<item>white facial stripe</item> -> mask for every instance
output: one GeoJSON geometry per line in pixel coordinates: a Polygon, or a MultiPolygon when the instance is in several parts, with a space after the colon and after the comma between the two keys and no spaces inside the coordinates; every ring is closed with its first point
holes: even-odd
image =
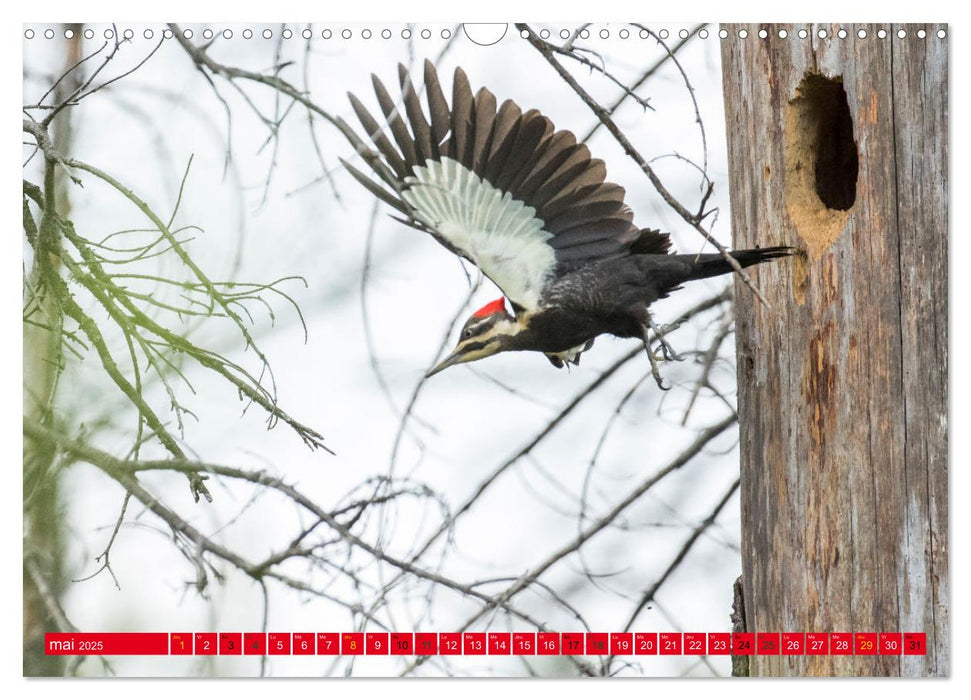
{"type": "Polygon", "coordinates": [[[494,322],[481,324],[475,324],[465,330],[472,330],[473,337],[468,339],[463,336],[459,338],[459,346],[471,345],[482,344],[487,346],[500,335],[514,335],[520,330],[520,326],[516,323],[505,319],[500,319],[494,322]]]}
{"type": "Polygon", "coordinates": [[[431,161],[414,169],[416,175],[407,179],[408,188],[401,196],[415,209],[417,217],[457,248],[466,252],[473,261],[503,292],[511,301],[528,310],[536,310],[544,283],[555,268],[555,251],[545,242],[553,236],[542,228],[544,223],[535,217],[535,210],[494,187],[451,158],[442,158],[441,162],[431,161]]]}

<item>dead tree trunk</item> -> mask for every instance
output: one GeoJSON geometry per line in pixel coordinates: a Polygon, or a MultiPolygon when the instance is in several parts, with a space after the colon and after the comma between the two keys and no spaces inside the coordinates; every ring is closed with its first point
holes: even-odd
{"type": "Polygon", "coordinates": [[[773,307],[758,304],[744,288],[737,286],[737,349],[741,443],[743,587],[746,630],[762,632],[926,632],[926,656],[756,656],[751,658],[751,675],[945,675],[949,674],[947,412],[947,40],[937,35],[943,25],[786,25],[787,39],[772,25],[726,25],[722,48],[734,246],[791,244],[805,253],[787,264],[761,266],[752,276],[773,307]]]}

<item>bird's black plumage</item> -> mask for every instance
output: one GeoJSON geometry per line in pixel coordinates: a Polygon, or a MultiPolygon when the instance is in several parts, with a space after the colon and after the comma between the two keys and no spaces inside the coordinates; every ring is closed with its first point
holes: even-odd
{"type": "MultiPolygon", "coordinates": [[[[653,302],[666,297],[686,282],[730,273],[733,267],[719,254],[691,255],[635,254],[576,267],[556,278],[549,286],[544,297],[544,308],[530,318],[526,329],[516,336],[516,349],[533,350],[554,353],[566,351],[602,334],[641,338],[643,325],[647,323],[647,309],[653,302]]],[[[791,249],[784,246],[732,252],[742,268],[791,254],[791,249]]]]}

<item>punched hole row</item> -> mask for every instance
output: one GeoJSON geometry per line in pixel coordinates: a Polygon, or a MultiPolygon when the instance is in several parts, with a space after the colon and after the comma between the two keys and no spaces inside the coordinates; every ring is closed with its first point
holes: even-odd
{"type": "MultiPolygon", "coordinates": [[[[320,31],[320,37],[326,40],[339,36],[346,40],[354,37],[354,31],[346,28],[336,32],[328,28],[320,31]]],[[[401,39],[410,39],[416,35],[427,40],[432,38],[432,31],[426,28],[417,33],[408,28],[400,30],[401,39]]],[[[591,31],[585,28],[577,32],[564,29],[557,33],[561,39],[567,40],[575,35],[582,39],[590,39],[591,31]]],[[[655,33],[646,29],[641,29],[636,32],[640,39],[646,39],[653,35],[663,40],[670,38],[671,34],[666,28],[655,33]]],[[[207,28],[200,32],[202,38],[209,40],[214,38],[218,32],[207,28]]],[[[623,27],[615,34],[622,39],[628,39],[635,33],[623,27]]],[[[134,40],[135,33],[131,28],[118,33],[125,40],[134,40]]],[[[292,39],[297,33],[287,28],[278,33],[284,39],[292,39]]],[[[141,35],[148,40],[156,38],[157,30],[145,29],[141,35]]],[[[370,28],[359,31],[360,38],[369,39],[376,35],[370,28]]],[[[240,35],[245,39],[251,39],[257,34],[249,28],[241,30],[240,35]]],[[[265,39],[272,39],[276,34],[272,29],[263,29],[259,34],[265,39]]],[[[58,33],[49,28],[42,32],[42,37],[53,40],[58,33]]],[[[235,35],[233,30],[225,29],[218,33],[224,39],[232,39],[235,35]]],[[[24,33],[25,39],[35,39],[39,34],[33,29],[27,28],[24,33]]],[[[831,36],[841,39],[848,38],[849,32],[845,29],[840,29],[831,36]]],[[[891,35],[886,29],[879,29],[873,34],[881,40],[891,35]]],[[[311,39],[315,35],[309,28],[298,32],[303,39],[311,39]]],[[[791,35],[803,39],[810,37],[807,29],[801,29],[791,35]]],[[[390,29],[385,28],[378,33],[384,39],[391,39],[394,34],[390,29]]],[[[544,28],[537,33],[544,40],[551,38],[553,32],[544,28]]],[[[855,32],[858,39],[865,39],[870,35],[866,29],[861,28],[855,32]]],[[[751,33],[745,29],[740,29],[735,33],[739,39],[747,39],[751,33]]],[[[602,39],[611,38],[611,31],[605,28],[598,31],[598,36],[602,39]]],[[[175,33],[170,29],[165,29],[158,33],[165,39],[171,39],[175,33]]],[[[115,39],[115,30],[106,28],[103,33],[104,39],[115,39]]],[[[85,39],[93,39],[96,33],[93,29],[87,28],[82,33],[85,39]]],[[[778,37],[784,39],[790,36],[790,31],[781,27],[777,32],[778,37]]],[[[452,30],[445,28],[440,31],[440,38],[451,39],[452,30]]],[[[677,32],[678,39],[687,39],[691,34],[686,28],[677,32]]],[[[928,36],[927,30],[920,29],[913,33],[919,40],[928,36]]],[[[182,33],[185,39],[192,39],[196,33],[191,29],[185,29],[182,33]]],[[[727,39],[732,33],[724,28],[718,31],[719,38],[727,39]]],[[[62,32],[65,39],[73,39],[76,31],[67,29],[62,32]]],[[[765,28],[757,31],[757,36],[762,39],[768,38],[770,33],[765,28]]],[[[820,28],[815,35],[824,39],[830,37],[830,33],[820,28]]],[[[946,29],[938,29],[934,34],[942,40],[947,36],[946,29]]],[[[906,38],[909,32],[900,28],[895,34],[900,39],[906,38]]],[[[705,28],[696,33],[704,40],[711,35],[705,28]]],[[[523,30],[520,35],[525,39],[529,34],[527,30],[523,30]]]]}

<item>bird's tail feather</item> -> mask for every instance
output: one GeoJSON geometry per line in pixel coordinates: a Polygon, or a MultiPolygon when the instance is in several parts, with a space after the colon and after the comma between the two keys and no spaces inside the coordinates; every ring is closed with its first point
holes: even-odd
{"type": "MultiPolygon", "coordinates": [[[[679,255],[678,257],[693,264],[693,270],[686,280],[696,280],[731,273],[734,269],[721,253],[715,254],[691,255],[679,255]]],[[[796,248],[785,246],[771,247],[730,251],[730,254],[739,264],[743,268],[778,258],[790,256],[796,252],[796,248]]]]}

